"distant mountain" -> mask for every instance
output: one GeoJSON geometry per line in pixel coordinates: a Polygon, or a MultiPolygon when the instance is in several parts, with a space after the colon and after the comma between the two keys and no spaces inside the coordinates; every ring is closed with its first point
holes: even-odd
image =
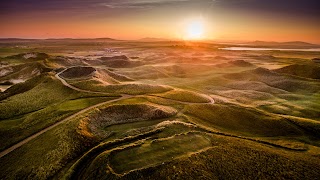
{"type": "Polygon", "coordinates": [[[105,40],[116,41],[120,39],[117,39],[107,37],[103,37],[105,38],[93,38],[96,40],[105,40]]]}
{"type": "Polygon", "coordinates": [[[44,40],[69,40],[73,41],[71,40],[78,41],[76,40],[83,41],[98,40],[104,40],[111,41],[115,41],[118,39],[115,39],[106,37],[104,38],[49,38],[44,40]]]}
{"type": "Polygon", "coordinates": [[[268,47],[276,47],[293,48],[313,48],[320,47],[320,45],[310,43],[306,42],[299,41],[281,42],[277,42],[259,41],[256,41],[247,43],[249,45],[259,46],[268,47]]]}
{"type": "Polygon", "coordinates": [[[40,39],[30,39],[16,38],[0,38],[0,42],[22,42],[35,41],[40,39]]]}
{"type": "Polygon", "coordinates": [[[170,39],[160,38],[155,38],[148,37],[144,38],[138,40],[140,41],[152,41],[150,42],[155,41],[170,41],[170,39]]]}
{"type": "Polygon", "coordinates": [[[105,37],[107,38],[55,38],[39,39],[32,39],[24,38],[26,39],[22,38],[0,38],[0,41],[8,41],[13,42],[30,41],[58,41],[69,40],[73,41],[71,40],[77,41],[77,40],[81,41],[86,40],[102,40],[117,41],[117,39],[109,38],[105,37]]]}

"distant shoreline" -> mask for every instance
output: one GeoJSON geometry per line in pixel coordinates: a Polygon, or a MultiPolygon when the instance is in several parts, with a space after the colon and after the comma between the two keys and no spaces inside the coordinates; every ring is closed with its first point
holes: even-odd
{"type": "Polygon", "coordinates": [[[250,47],[228,47],[226,48],[219,48],[220,50],[237,51],[295,51],[312,52],[320,52],[320,48],[303,48],[299,49],[295,48],[266,48],[250,47]]]}

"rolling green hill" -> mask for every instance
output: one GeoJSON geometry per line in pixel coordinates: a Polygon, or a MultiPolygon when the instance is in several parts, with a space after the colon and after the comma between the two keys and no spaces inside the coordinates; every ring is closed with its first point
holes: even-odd
{"type": "Polygon", "coordinates": [[[320,56],[318,52],[276,51],[228,51],[219,49],[226,46],[207,42],[151,42],[103,40],[55,40],[23,41],[23,46],[16,42],[0,44],[0,87],[5,92],[0,92],[0,179],[317,179],[320,175],[320,96],[319,65],[309,60],[320,56]]]}

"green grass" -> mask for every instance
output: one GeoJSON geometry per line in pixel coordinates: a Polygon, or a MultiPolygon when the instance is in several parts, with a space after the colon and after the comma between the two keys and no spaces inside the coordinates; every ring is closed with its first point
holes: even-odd
{"type": "Polygon", "coordinates": [[[17,116],[25,114],[39,110],[43,108],[51,105],[58,102],[69,98],[78,92],[76,92],[64,86],[57,80],[49,76],[47,76],[42,79],[40,83],[30,90],[24,93],[19,94],[10,97],[0,102],[0,108],[1,110],[0,115],[0,119],[4,119],[13,118],[17,116]]]}
{"type": "MultiPolygon", "coordinates": [[[[102,94],[80,93],[64,86],[54,78],[54,72],[46,73],[42,70],[41,75],[20,84],[14,85],[5,92],[0,94],[0,144],[3,149],[89,106],[112,99],[118,98],[117,94],[142,95],[102,106],[60,125],[41,135],[0,159],[0,179],[169,179],[315,179],[320,176],[319,113],[319,81],[275,73],[271,70],[256,69],[250,70],[256,67],[274,68],[304,62],[315,57],[320,57],[319,53],[299,52],[229,52],[216,50],[221,45],[203,44],[189,46],[176,42],[166,42],[146,43],[119,41],[115,42],[76,40],[71,41],[65,40],[61,41],[49,40],[29,43],[26,49],[16,47],[15,43],[4,43],[0,48],[0,57],[34,51],[49,53],[51,58],[44,60],[0,59],[1,63],[15,65],[13,74],[1,78],[8,80],[24,75],[28,75],[34,70],[50,67],[60,67],[67,65],[82,64],[80,58],[70,59],[66,62],[56,60],[54,55],[71,56],[76,54],[91,55],[105,47],[120,49],[129,57],[138,56],[143,66],[128,68],[114,68],[106,74],[119,80],[129,80],[136,79],[135,84],[117,84],[109,85],[100,72],[93,79],[84,81],[74,80],[68,82],[82,89],[111,93],[115,95],[111,97],[102,94]],[[176,109],[179,113],[169,118],[125,123],[127,119],[135,115],[133,104],[161,105],[176,109]],[[93,136],[86,136],[81,128],[89,128],[92,122],[89,117],[102,109],[114,105],[123,105],[127,107],[116,111],[108,111],[104,118],[119,115],[115,125],[99,127],[110,135],[99,139],[92,131],[88,131],[93,136]],[[236,63],[227,63],[241,58],[255,66],[249,67],[241,67],[236,63]],[[215,98],[215,104],[197,104],[211,101],[202,94],[207,94],[215,98]]],[[[96,65],[97,70],[108,67],[96,65]]],[[[141,110],[139,116],[147,113],[141,110]]]]}
{"type": "Polygon", "coordinates": [[[89,81],[84,81],[73,83],[71,84],[74,86],[82,89],[94,91],[102,92],[115,93],[124,94],[137,95],[142,94],[161,93],[166,92],[172,90],[172,88],[165,86],[142,84],[130,84],[110,85],[103,85],[99,82],[94,80],[87,80],[89,81]]]}
{"type": "MultiPolygon", "coordinates": [[[[141,122],[145,122],[140,124],[140,125],[149,123],[149,121],[153,121],[161,119],[166,120],[164,119],[169,118],[175,116],[177,112],[176,110],[170,107],[146,104],[118,104],[100,108],[92,112],[88,118],[83,120],[82,122],[85,126],[81,128],[81,132],[90,136],[100,139],[105,139],[111,135],[117,135],[117,130],[113,130],[112,126],[116,126],[120,124],[128,125],[132,123],[141,122]]],[[[127,129],[130,131],[135,129],[127,129]]],[[[131,131],[131,134],[136,132],[131,131]]],[[[121,133],[126,133],[125,131],[121,133]]]]}
{"type": "Polygon", "coordinates": [[[153,126],[165,120],[163,119],[159,119],[155,120],[147,121],[136,122],[121,124],[112,125],[105,128],[104,130],[111,133],[111,136],[106,139],[105,141],[107,141],[124,138],[124,137],[128,136],[132,136],[140,134],[146,132],[151,130],[149,129],[153,129],[153,128],[149,126],[153,126]]]}
{"type": "Polygon", "coordinates": [[[49,76],[43,76],[41,81],[28,91],[10,97],[0,102],[0,142],[1,146],[0,149],[2,150],[35,133],[46,127],[59,121],[87,107],[109,100],[116,98],[114,97],[109,97],[102,95],[95,94],[93,95],[85,93],[80,93],[64,86],[57,80],[49,76]]]}
{"type": "Polygon", "coordinates": [[[72,100],[67,101],[61,104],[57,107],[59,111],[69,111],[80,110],[98,103],[102,102],[113,99],[109,97],[96,97],[94,98],[88,98],[72,100]]]}
{"type": "Polygon", "coordinates": [[[111,132],[111,136],[104,140],[104,141],[108,141],[116,139],[120,139],[128,136],[132,136],[140,134],[151,130],[157,128],[161,127],[165,127],[162,131],[154,135],[153,138],[164,138],[175,135],[176,134],[187,132],[193,130],[197,130],[197,129],[193,127],[189,127],[181,123],[181,124],[178,122],[183,122],[183,119],[175,117],[171,117],[173,118],[160,119],[145,121],[129,123],[122,124],[118,124],[106,127],[104,130],[110,132],[111,132]]]}
{"type": "MultiPolygon", "coordinates": [[[[98,142],[91,139],[89,140],[78,132],[79,122],[89,114],[89,112],[78,116],[78,117],[66,122],[45,133],[14,151],[2,158],[1,159],[0,164],[1,172],[0,179],[19,179],[23,178],[32,179],[44,179],[52,177],[71,161],[80,155],[90,147],[98,142]],[[20,159],[17,161],[12,161],[12,159],[20,159]]],[[[60,120],[65,117],[76,112],[84,107],[92,105],[102,101],[103,102],[107,100],[114,99],[114,97],[104,97],[88,98],[87,94],[83,99],[69,100],[59,104],[48,107],[35,113],[30,114],[30,117],[25,118],[31,121],[27,124],[37,120],[41,120],[47,123],[60,120]],[[78,106],[77,110],[71,110],[65,111],[65,109],[58,110],[59,108],[70,104],[78,106]],[[86,106],[81,104],[85,102],[86,106]]],[[[28,133],[26,129],[20,132],[28,133]]],[[[7,139],[14,138],[9,136],[7,139]]],[[[39,127],[37,124],[34,128],[39,127]]]]}
{"type": "Polygon", "coordinates": [[[298,128],[289,123],[283,119],[275,116],[268,115],[261,111],[256,110],[252,108],[247,108],[241,107],[234,105],[216,104],[211,105],[190,105],[186,107],[186,113],[191,115],[197,117],[198,121],[196,123],[209,127],[220,130],[247,136],[292,136],[296,136],[303,135],[303,132],[298,128]]]}
{"type": "Polygon", "coordinates": [[[30,50],[28,49],[22,48],[12,47],[6,46],[8,47],[3,46],[5,47],[2,46],[0,49],[0,55],[1,57],[5,57],[18,54],[20,53],[24,53],[30,50]]]}
{"type": "Polygon", "coordinates": [[[189,134],[178,135],[164,139],[158,140],[152,140],[144,142],[142,145],[130,147],[124,149],[112,151],[110,155],[110,165],[113,170],[118,174],[122,174],[131,170],[149,167],[158,164],[168,161],[174,160],[174,158],[178,158],[187,154],[194,153],[210,146],[211,147],[210,138],[197,133],[187,133],[189,134]]]}
{"type": "MultiPolygon", "coordinates": [[[[155,178],[164,179],[195,179],[199,178],[208,179],[257,179],[315,179],[319,174],[320,167],[316,165],[320,163],[319,158],[305,153],[293,153],[259,145],[255,143],[221,136],[212,136],[212,148],[202,152],[170,162],[165,163],[157,166],[131,172],[121,177],[121,179],[128,179],[132,178],[137,179],[146,179],[150,180],[155,178]]],[[[120,176],[113,175],[109,172],[102,171],[100,174],[111,179],[116,179],[120,176]]]]}
{"type": "Polygon", "coordinates": [[[2,158],[0,162],[1,172],[0,178],[3,179],[45,179],[52,176],[62,168],[68,161],[77,156],[79,152],[83,151],[86,147],[81,140],[80,136],[76,134],[76,129],[78,124],[78,120],[74,120],[61,125],[46,133],[33,140],[25,145],[2,158]],[[17,161],[12,161],[14,159],[17,161]]]}
{"type": "Polygon", "coordinates": [[[195,92],[183,90],[176,89],[165,93],[159,94],[155,94],[155,96],[157,96],[169,99],[185,102],[198,103],[207,103],[211,101],[206,95],[200,94],[195,92]]]}
{"type": "Polygon", "coordinates": [[[279,99],[279,102],[275,104],[268,104],[262,105],[258,108],[273,113],[282,114],[295,116],[297,117],[308,118],[316,120],[320,120],[319,113],[320,115],[320,105],[318,102],[320,101],[319,94],[320,93],[314,93],[316,94],[308,95],[297,95],[293,94],[285,95],[278,95],[279,99]]]}
{"type": "Polygon", "coordinates": [[[4,76],[0,77],[0,81],[9,81],[13,79],[20,79],[24,80],[32,78],[38,75],[39,74],[47,72],[49,72],[53,69],[47,67],[41,62],[29,62],[25,63],[19,65],[7,67],[8,68],[9,68],[13,71],[4,76]]]}

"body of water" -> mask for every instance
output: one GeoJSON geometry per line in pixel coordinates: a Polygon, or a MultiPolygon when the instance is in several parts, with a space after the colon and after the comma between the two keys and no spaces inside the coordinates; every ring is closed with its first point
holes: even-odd
{"type": "Polygon", "coordinates": [[[246,47],[228,47],[226,48],[219,48],[222,50],[239,51],[297,51],[314,52],[320,52],[320,48],[301,49],[292,49],[276,48],[262,48],[246,47]]]}

